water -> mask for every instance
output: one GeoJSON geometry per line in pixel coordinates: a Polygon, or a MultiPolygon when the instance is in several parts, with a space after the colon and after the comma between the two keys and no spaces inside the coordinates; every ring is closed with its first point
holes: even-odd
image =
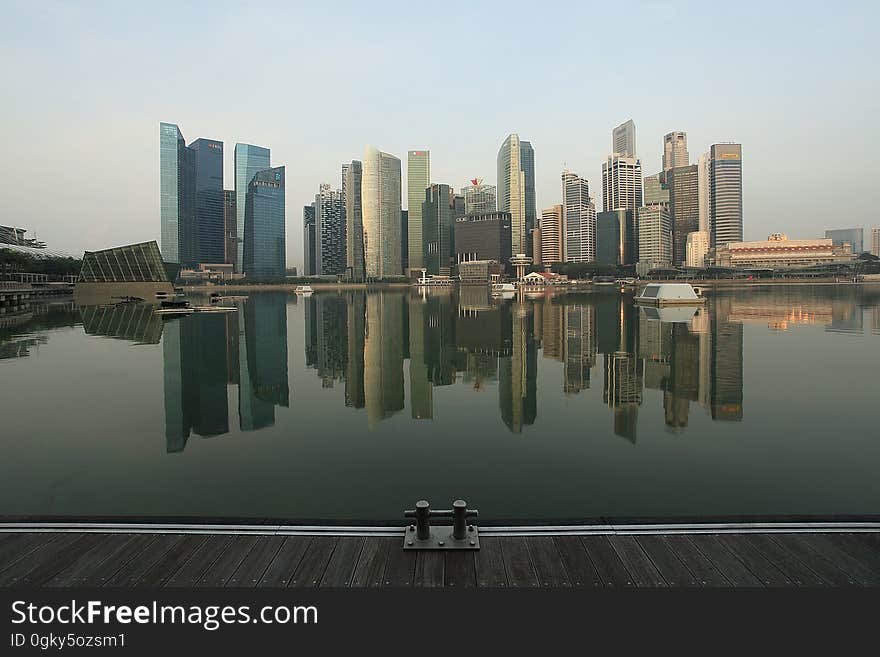
{"type": "Polygon", "coordinates": [[[695,317],[660,322],[617,291],[539,299],[494,301],[478,290],[422,296],[407,292],[317,294],[307,299],[272,293],[253,294],[232,314],[201,314],[163,322],[144,305],[75,308],[70,302],[36,307],[32,318],[0,316],[0,515],[67,516],[240,517],[336,522],[401,522],[403,510],[424,497],[440,508],[460,497],[481,509],[481,522],[572,522],[595,517],[709,517],[755,515],[859,515],[880,513],[877,373],[880,362],[880,288],[779,287],[717,293],[695,317]]]}

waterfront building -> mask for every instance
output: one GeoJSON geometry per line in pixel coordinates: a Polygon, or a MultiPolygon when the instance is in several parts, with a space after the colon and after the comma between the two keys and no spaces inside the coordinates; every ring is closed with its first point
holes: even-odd
{"type": "Polygon", "coordinates": [[[233,269],[235,269],[237,250],[236,215],[236,203],[234,190],[223,190],[224,200],[224,263],[233,265],[233,269]]]}
{"type": "Polygon", "coordinates": [[[617,154],[610,154],[602,166],[603,198],[603,211],[608,211],[620,208],[635,210],[643,205],[643,197],[641,165],[638,159],[617,154]]]}
{"type": "Polygon", "coordinates": [[[871,253],[875,256],[880,257],[880,228],[874,227],[876,228],[872,228],[871,237],[871,253]]]}
{"type": "Polygon", "coordinates": [[[631,119],[613,129],[612,138],[612,147],[611,152],[616,153],[632,158],[636,158],[636,145],[635,124],[631,119]]]}
{"type": "Polygon", "coordinates": [[[650,262],[654,267],[669,266],[672,261],[672,223],[668,208],[664,203],[640,207],[638,211],[638,256],[639,262],[650,262]]]}
{"type": "MultiPolygon", "coordinates": [[[[402,275],[401,186],[400,160],[395,156],[382,152],[371,146],[367,146],[362,167],[362,194],[365,264],[367,278],[382,278],[402,275]]],[[[410,260],[410,268],[414,266],[410,260]]]]}
{"type": "Polygon", "coordinates": [[[360,161],[354,160],[347,166],[343,180],[346,229],[346,273],[350,281],[363,281],[365,277],[362,192],[362,165],[360,161]]]}
{"type": "Polygon", "coordinates": [[[692,268],[704,268],[706,256],[709,250],[709,232],[700,230],[688,234],[686,240],[686,259],[685,266],[692,268]]]}
{"type": "Polygon", "coordinates": [[[540,224],[532,232],[532,239],[533,265],[543,265],[542,255],[541,244],[542,241],[540,224]]]}
{"type": "Polygon", "coordinates": [[[675,167],[665,172],[667,186],[670,200],[669,207],[673,228],[673,257],[672,261],[675,266],[682,266],[686,260],[687,234],[699,230],[698,164],[679,167],[675,167]]]}
{"type": "Polygon", "coordinates": [[[595,261],[600,264],[617,266],[636,263],[637,257],[635,250],[637,243],[635,214],[632,210],[618,209],[610,211],[598,213],[596,217],[596,254],[595,261]]]}
{"type": "Polygon", "coordinates": [[[668,171],[674,168],[688,166],[689,164],[689,155],[687,149],[687,136],[685,132],[674,131],[664,135],[664,145],[663,158],[662,162],[664,171],[668,171]]]}
{"type": "Polygon", "coordinates": [[[729,242],[740,242],[743,238],[742,171],[742,148],[740,143],[713,144],[710,148],[709,178],[711,247],[718,248],[729,242]]]}
{"type": "Polygon", "coordinates": [[[191,261],[185,264],[210,263],[218,264],[225,262],[225,238],[223,172],[223,143],[217,140],[197,139],[187,147],[192,151],[194,204],[191,261]]]}
{"type": "Polygon", "coordinates": [[[461,284],[463,286],[469,286],[476,285],[487,286],[490,284],[492,275],[500,275],[502,272],[502,266],[498,260],[471,260],[460,262],[457,266],[461,284]]]}
{"type": "Polygon", "coordinates": [[[496,187],[493,185],[482,184],[482,179],[476,178],[471,180],[471,184],[461,189],[461,194],[464,198],[464,209],[465,215],[482,214],[496,212],[496,187]]]}
{"type": "Polygon", "coordinates": [[[186,147],[184,138],[177,125],[163,122],[160,126],[160,222],[161,246],[166,262],[192,264],[193,258],[192,250],[195,206],[193,151],[186,147]]]}
{"type": "Polygon", "coordinates": [[[423,265],[423,235],[422,204],[425,199],[425,191],[430,185],[430,150],[412,150],[408,152],[407,165],[407,187],[408,213],[407,222],[408,252],[407,257],[410,268],[420,269],[423,265]]]}
{"type": "Polygon", "coordinates": [[[319,192],[315,197],[316,219],[315,225],[316,237],[316,274],[328,276],[343,274],[346,268],[346,226],[345,199],[341,190],[333,190],[329,184],[320,184],[319,192]]]}
{"type": "Polygon", "coordinates": [[[281,166],[257,172],[250,181],[245,199],[243,259],[243,273],[248,277],[257,279],[280,278],[285,277],[286,249],[285,203],[285,168],[281,166]]]}
{"type": "Polygon", "coordinates": [[[754,268],[801,267],[842,262],[852,262],[855,258],[848,244],[834,245],[832,238],[791,240],[784,234],[776,233],[770,235],[767,240],[747,242],[729,242],[714,250],[713,264],[722,267],[750,267],[754,268]]]}
{"type": "Polygon", "coordinates": [[[864,252],[864,228],[849,228],[847,229],[834,229],[825,231],[825,237],[832,239],[834,246],[842,246],[847,243],[851,245],[852,253],[857,256],[864,252]]]}
{"type": "Polygon", "coordinates": [[[711,200],[710,189],[710,154],[707,152],[700,155],[697,166],[698,168],[698,201],[699,209],[698,213],[699,231],[709,233],[710,231],[710,204],[711,200]]]}
{"type": "Polygon", "coordinates": [[[664,173],[659,173],[644,177],[644,205],[650,205],[658,203],[669,203],[670,199],[669,191],[665,184],[665,177],[664,173]]]}
{"type": "Polygon", "coordinates": [[[564,236],[564,250],[563,257],[565,262],[593,262],[596,257],[596,211],[594,203],[589,193],[589,184],[587,180],[580,177],[575,173],[565,170],[562,174],[562,196],[564,236]]]}
{"type": "Polygon", "coordinates": [[[454,223],[455,260],[457,264],[466,262],[491,260],[500,263],[508,263],[512,255],[511,246],[511,216],[509,212],[489,212],[491,213],[475,214],[457,218],[454,223]]]}
{"type": "Polygon", "coordinates": [[[422,265],[429,275],[449,275],[454,259],[454,226],[455,222],[454,209],[454,194],[449,185],[441,184],[432,184],[424,192],[425,198],[421,208],[422,220],[422,238],[423,248],[422,265]]]}
{"type": "Polygon", "coordinates": [[[530,236],[537,223],[536,199],[535,184],[535,156],[533,148],[530,142],[526,141],[521,141],[520,146],[521,169],[523,173],[525,198],[525,225],[526,251],[527,255],[532,255],[531,250],[531,243],[530,236]]]}
{"type": "Polygon", "coordinates": [[[234,158],[236,209],[237,214],[236,231],[238,238],[238,244],[236,260],[238,267],[237,272],[244,273],[244,244],[247,232],[246,219],[246,198],[250,188],[250,184],[256,174],[270,168],[270,149],[248,144],[236,143],[234,150],[234,158]]]}
{"type": "Polygon", "coordinates": [[[565,233],[563,219],[564,212],[562,204],[557,204],[543,210],[541,219],[540,228],[541,262],[547,264],[564,262],[564,239],[565,233]]]}
{"type": "Polygon", "coordinates": [[[312,276],[317,274],[317,254],[316,231],[316,206],[314,202],[303,207],[303,255],[304,259],[303,276],[312,276]]]}
{"type": "Polygon", "coordinates": [[[497,157],[497,205],[498,211],[511,213],[511,237],[512,249],[514,253],[527,253],[526,192],[526,179],[522,164],[521,143],[517,134],[511,134],[503,142],[497,157]]]}
{"type": "Polygon", "coordinates": [[[401,266],[404,274],[410,270],[409,266],[408,239],[408,230],[409,214],[408,210],[401,210],[401,266]]]}
{"type": "Polygon", "coordinates": [[[74,300],[81,305],[93,305],[112,302],[112,299],[127,296],[136,296],[154,304],[157,292],[173,293],[172,279],[169,275],[156,241],[151,241],[92,252],[84,252],[81,268],[74,291],[74,300]]]}

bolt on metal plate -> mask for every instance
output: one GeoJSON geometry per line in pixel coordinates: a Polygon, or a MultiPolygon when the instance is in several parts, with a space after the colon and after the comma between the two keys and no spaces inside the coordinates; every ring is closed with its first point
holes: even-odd
{"type": "Polygon", "coordinates": [[[456,539],[453,535],[453,526],[431,526],[431,532],[428,539],[422,540],[418,539],[416,530],[414,525],[407,525],[404,530],[404,550],[480,550],[479,535],[479,528],[475,525],[469,525],[464,539],[456,539]]]}

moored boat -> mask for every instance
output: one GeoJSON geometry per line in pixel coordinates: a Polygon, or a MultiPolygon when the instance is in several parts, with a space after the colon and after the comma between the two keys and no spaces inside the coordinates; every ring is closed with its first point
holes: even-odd
{"type": "Polygon", "coordinates": [[[706,299],[699,294],[700,290],[686,283],[650,283],[644,287],[639,295],[634,298],[635,303],[657,306],[675,305],[690,306],[697,306],[705,303],[706,299]]]}

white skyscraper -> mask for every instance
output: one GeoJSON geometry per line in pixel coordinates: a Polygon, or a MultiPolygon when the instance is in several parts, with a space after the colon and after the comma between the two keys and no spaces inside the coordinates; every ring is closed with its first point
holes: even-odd
{"type": "Polygon", "coordinates": [[[687,136],[685,132],[674,131],[664,135],[663,169],[665,171],[678,167],[688,166],[689,162],[689,157],[687,149],[687,136]]]}
{"type": "Polygon", "coordinates": [[[526,183],[521,161],[520,140],[517,134],[511,134],[504,140],[497,157],[497,201],[498,211],[511,213],[511,246],[513,254],[525,254],[527,250],[526,217],[526,183]]]}
{"type": "Polygon", "coordinates": [[[587,180],[579,177],[576,173],[565,170],[562,174],[564,245],[564,262],[593,262],[596,258],[596,211],[594,203],[589,194],[589,185],[587,180]]]}
{"type": "Polygon", "coordinates": [[[637,157],[636,152],[636,147],[635,124],[631,119],[613,129],[612,150],[613,153],[618,153],[625,156],[634,158],[637,157]]]}
{"type": "Polygon", "coordinates": [[[603,201],[603,211],[609,211],[619,209],[628,209],[634,212],[643,204],[643,185],[640,160],[615,153],[609,155],[602,167],[603,201]]]}
{"type": "Polygon", "coordinates": [[[397,157],[380,151],[371,146],[367,146],[362,168],[362,195],[364,242],[366,277],[377,278],[402,275],[401,197],[401,162],[397,157]]]}

